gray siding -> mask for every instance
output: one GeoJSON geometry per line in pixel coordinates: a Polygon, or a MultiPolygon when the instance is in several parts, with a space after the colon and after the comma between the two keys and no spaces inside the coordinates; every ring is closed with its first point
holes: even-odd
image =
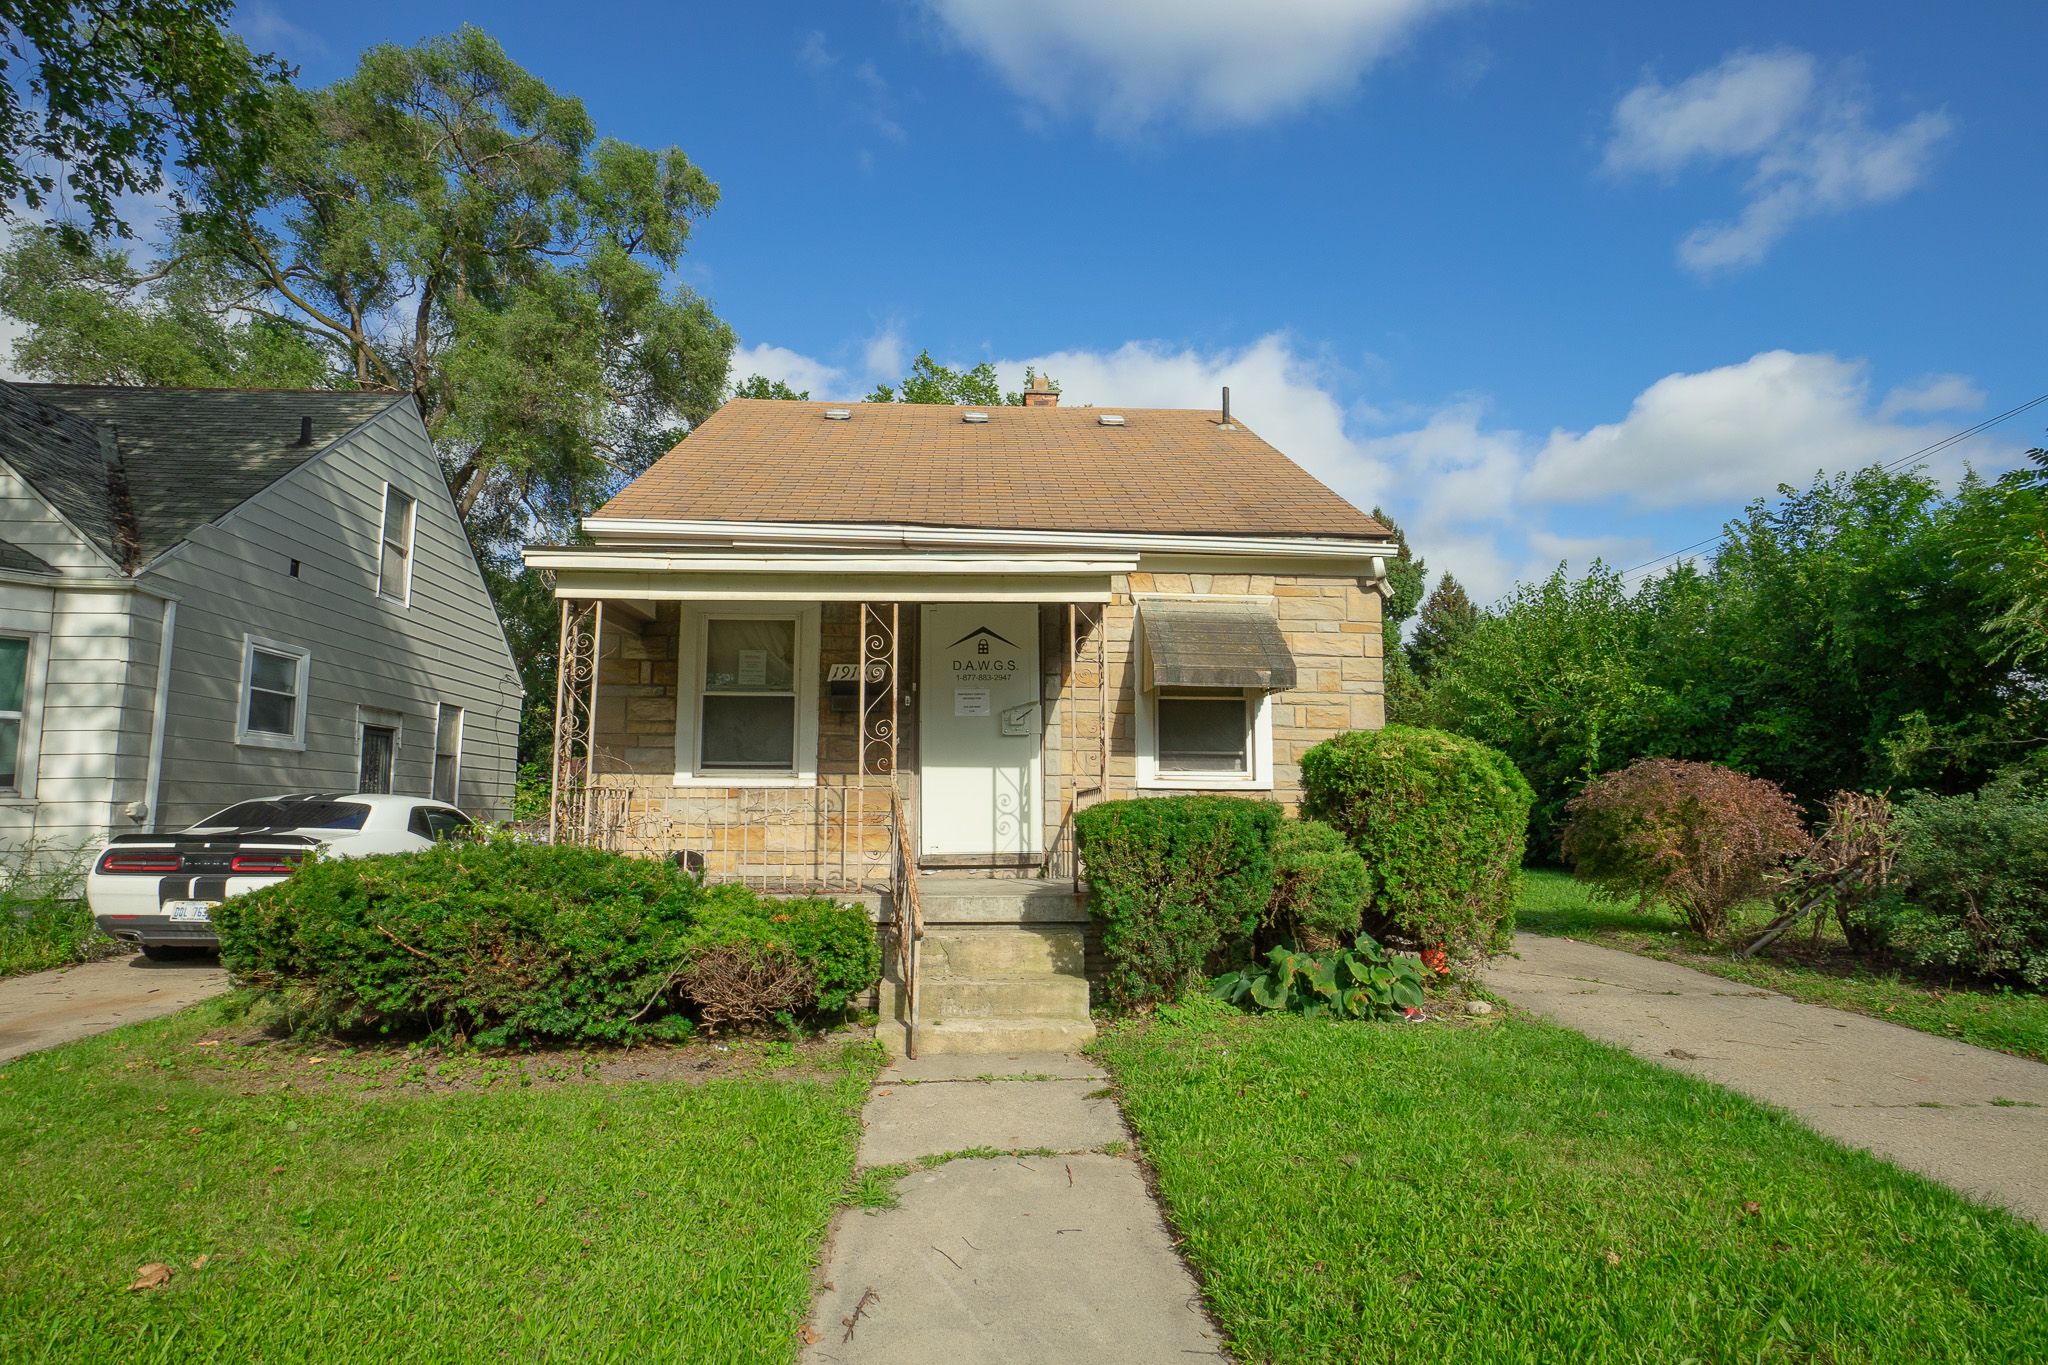
{"type": "Polygon", "coordinates": [[[465,708],[459,804],[485,819],[509,815],[520,699],[517,673],[425,432],[407,407],[396,405],[148,567],[143,581],[179,599],[159,816],[167,829],[255,793],[356,786],[358,708],[396,712],[401,722],[394,791],[424,795],[430,791],[437,706],[443,702],[465,708]],[[293,644],[311,650],[304,752],[236,743],[245,634],[293,644]],[[383,491],[387,479],[417,499],[411,599],[404,605],[377,597],[383,491]]]}

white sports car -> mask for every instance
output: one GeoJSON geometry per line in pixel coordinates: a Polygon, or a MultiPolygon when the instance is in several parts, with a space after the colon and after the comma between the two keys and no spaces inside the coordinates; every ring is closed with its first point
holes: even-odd
{"type": "Polygon", "coordinates": [[[211,909],[227,897],[280,882],[316,848],[325,856],[348,857],[422,850],[446,838],[466,836],[475,826],[456,806],[412,796],[305,793],[240,802],[178,833],[117,836],[106,845],[87,876],[87,900],[98,924],[109,935],[135,943],[152,959],[172,958],[187,948],[218,948],[211,922],[211,909]]]}

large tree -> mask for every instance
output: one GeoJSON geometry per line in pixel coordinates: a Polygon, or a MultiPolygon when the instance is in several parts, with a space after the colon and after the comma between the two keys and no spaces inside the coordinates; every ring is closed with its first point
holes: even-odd
{"type": "Polygon", "coordinates": [[[1413,637],[1407,645],[1407,658],[1419,684],[1426,687],[1443,662],[1453,655],[1478,622],[1481,613],[1456,578],[1446,571],[1432,589],[1421,607],[1413,637]]]}
{"type": "Polygon", "coordinates": [[[38,215],[72,204],[85,213],[85,228],[65,218],[67,235],[129,235],[118,200],[167,190],[183,206],[186,186],[166,177],[171,165],[210,166],[216,180],[248,176],[262,156],[263,114],[276,84],[290,72],[272,56],[256,56],[222,28],[233,0],[0,0],[0,220],[15,215],[17,204],[38,215]]]}
{"type": "Polygon", "coordinates": [[[558,534],[715,408],[725,393],[733,335],[699,296],[673,279],[694,222],[717,203],[717,188],[678,148],[649,149],[598,136],[584,105],[523,70],[482,30],[468,28],[412,47],[372,47],[353,76],[319,91],[276,85],[256,127],[267,153],[253,186],[230,165],[195,167],[195,203],[161,259],[142,269],[33,237],[0,262],[0,275],[34,267],[39,281],[0,300],[30,327],[19,353],[28,369],[54,377],[169,382],[203,360],[219,382],[247,382],[312,362],[334,382],[410,393],[441,453],[451,490],[478,544],[506,546],[535,531],[558,534]],[[164,325],[180,309],[197,312],[192,327],[164,325]]]}
{"type": "MultiPolygon", "coordinates": [[[[916,357],[910,373],[898,385],[878,384],[865,401],[879,403],[898,402],[924,404],[979,406],[1018,406],[1023,402],[1021,393],[1003,393],[992,364],[984,362],[970,369],[958,370],[939,364],[926,349],[916,357]]],[[[1034,372],[1027,369],[1027,379],[1034,372]]]]}

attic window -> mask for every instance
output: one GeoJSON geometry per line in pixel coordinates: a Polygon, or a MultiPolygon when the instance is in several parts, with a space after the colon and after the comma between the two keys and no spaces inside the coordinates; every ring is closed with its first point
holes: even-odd
{"type": "Polygon", "coordinates": [[[974,424],[986,424],[989,420],[989,413],[971,410],[962,413],[963,422],[974,424]]]}
{"type": "Polygon", "coordinates": [[[842,421],[850,420],[851,414],[850,410],[845,408],[832,408],[825,410],[823,415],[827,420],[842,421]]]}
{"type": "Polygon", "coordinates": [[[1126,425],[1124,415],[1105,413],[1098,416],[1098,423],[1103,426],[1110,427],[1122,427],[1126,425]]]}

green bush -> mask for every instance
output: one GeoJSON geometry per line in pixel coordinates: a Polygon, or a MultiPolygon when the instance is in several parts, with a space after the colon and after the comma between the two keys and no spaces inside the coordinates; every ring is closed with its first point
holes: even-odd
{"type": "Polygon", "coordinates": [[[1891,892],[1883,908],[1892,951],[1909,962],[2048,989],[2048,791],[2014,782],[1997,782],[1977,793],[1951,797],[1919,795],[1900,803],[1895,815],[1900,841],[1891,892]]]}
{"type": "Polygon", "coordinates": [[[864,912],[814,901],[779,905],[737,888],[709,888],[665,862],[633,859],[589,849],[498,840],[479,844],[449,843],[418,854],[320,860],[304,865],[282,884],[222,902],[215,913],[224,965],[236,979],[278,999],[297,1026],[317,1031],[412,1031],[489,1046],[540,1041],[623,1042],[682,1036],[692,1029],[681,984],[688,968],[711,948],[785,934],[793,956],[838,1003],[872,983],[878,951],[864,912]],[[851,946],[864,932],[868,947],[851,946]]]}
{"type": "Polygon", "coordinates": [[[1342,1020],[1393,1016],[1424,1005],[1421,968],[1413,958],[1392,955],[1368,935],[1359,935],[1353,946],[1308,953],[1283,944],[1270,949],[1263,962],[1222,975],[1211,988],[1215,997],[1239,1006],[1254,1005],[1271,1012],[1290,1011],[1312,1018],[1331,1015],[1342,1020]]]}
{"type": "Polygon", "coordinates": [[[1278,827],[1273,841],[1274,889],[1266,911],[1266,925],[1300,947],[1316,950],[1332,948],[1357,934],[1367,889],[1367,873],[1362,859],[1337,830],[1321,821],[1284,819],[1278,827]]]}
{"type": "Polygon", "coordinates": [[[1105,985],[1112,1007],[1125,1010],[1175,998],[1205,977],[1213,956],[1247,947],[1273,893],[1273,836],[1280,822],[1280,807],[1267,801],[1211,796],[1175,796],[1106,802],[1078,812],[1075,819],[1076,839],[1090,886],[1090,911],[1101,924],[1107,967],[1105,985]]]}
{"type": "Polygon", "coordinates": [[[91,851],[56,847],[29,842],[0,855],[0,977],[35,972],[90,961],[129,949],[99,930],[83,896],[84,867],[90,864],[91,851]]]}
{"type": "Polygon", "coordinates": [[[1303,815],[1333,825],[1363,857],[1366,875],[1365,923],[1370,932],[1462,958],[1505,947],[1511,936],[1532,798],[1530,787],[1506,756],[1478,742],[1437,730],[1392,725],[1382,730],[1346,733],[1317,745],[1302,756],[1303,815]]]}

